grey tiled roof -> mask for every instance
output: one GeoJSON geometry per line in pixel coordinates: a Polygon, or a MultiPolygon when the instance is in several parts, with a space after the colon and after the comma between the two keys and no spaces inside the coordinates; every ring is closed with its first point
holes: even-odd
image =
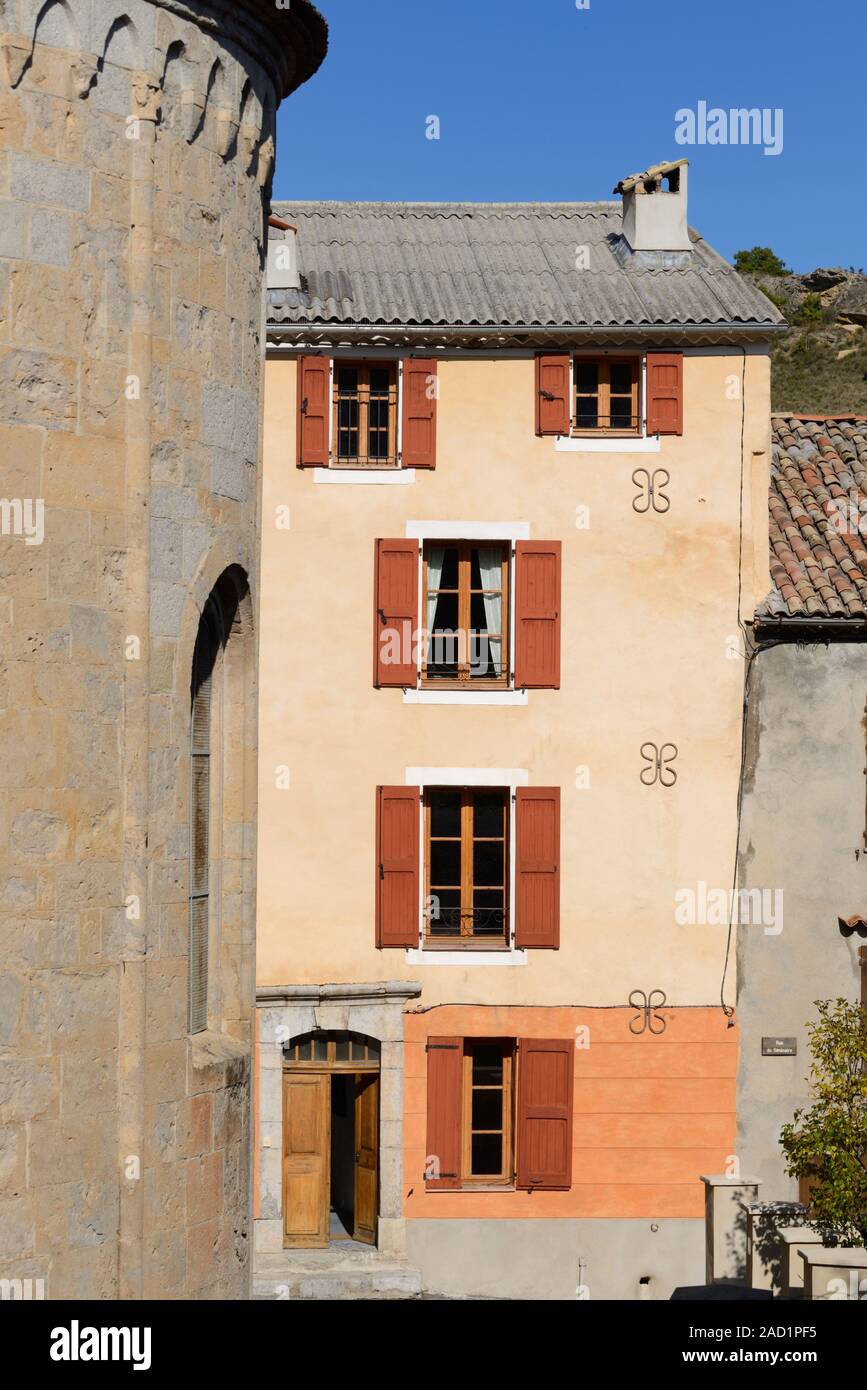
{"type": "Polygon", "coordinates": [[[867,417],[806,417],[777,415],[772,417],[772,450],[769,516],[770,566],[774,588],[755,613],[758,620],[794,623],[849,620],[863,625],[867,610],[867,417]]]}
{"type": "Polygon", "coordinates": [[[693,232],[693,253],[679,253],[679,260],[692,262],[684,268],[651,268],[625,246],[621,233],[621,202],[468,204],[312,202],[274,203],[272,212],[297,226],[302,290],[269,290],[269,322],[284,324],[423,324],[454,326],[627,326],[638,325],[781,324],[782,318],[774,305],[693,232]],[[590,268],[576,269],[576,249],[587,247],[590,268]]]}

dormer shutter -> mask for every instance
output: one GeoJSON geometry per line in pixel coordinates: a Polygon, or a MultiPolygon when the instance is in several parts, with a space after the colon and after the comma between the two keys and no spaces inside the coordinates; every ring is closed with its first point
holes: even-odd
{"type": "Polygon", "coordinates": [[[683,354],[678,352],[667,353],[653,352],[647,354],[646,363],[647,398],[647,435],[683,435],[683,354]]]}
{"type": "Polygon", "coordinates": [[[436,419],[438,384],[436,359],[422,358],[406,358],[403,365],[402,402],[402,468],[434,469],[436,461],[436,419]]]}
{"type": "Polygon", "coordinates": [[[298,358],[297,399],[297,455],[296,462],[298,467],[328,467],[329,459],[330,362],[329,356],[315,356],[305,355],[298,358]]]}
{"type": "Polygon", "coordinates": [[[570,411],[569,394],[570,360],[568,354],[556,355],[537,355],[535,361],[535,395],[536,399],[535,430],[537,436],[568,435],[570,431],[570,411]]]}

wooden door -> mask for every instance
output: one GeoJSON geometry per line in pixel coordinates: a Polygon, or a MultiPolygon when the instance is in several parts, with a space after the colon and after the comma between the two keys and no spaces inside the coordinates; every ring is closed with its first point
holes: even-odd
{"type": "Polygon", "coordinates": [[[355,1079],[355,1192],[354,1239],[372,1245],[376,1243],[376,1228],[378,1211],[379,1075],[356,1074],[355,1079]]]}
{"type": "Polygon", "coordinates": [[[325,1248],[329,1241],[330,1149],[330,1076],[326,1073],[286,1071],[283,1080],[283,1184],[284,1248],[325,1248]]]}

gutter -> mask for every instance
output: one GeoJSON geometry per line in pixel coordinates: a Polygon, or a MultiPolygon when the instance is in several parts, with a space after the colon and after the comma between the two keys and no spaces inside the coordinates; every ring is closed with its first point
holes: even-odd
{"type": "Polygon", "coordinates": [[[704,325],[693,324],[555,325],[487,325],[389,324],[279,323],[268,320],[266,327],[267,335],[300,339],[313,335],[343,338],[349,336],[365,335],[386,336],[390,334],[431,337],[442,336],[485,338],[496,336],[548,337],[562,339],[567,335],[592,336],[626,335],[659,339],[661,334],[697,337],[723,333],[766,340],[771,336],[788,331],[788,324],[727,322],[717,322],[704,325]]]}
{"type": "Polygon", "coordinates": [[[808,640],[866,642],[867,638],[867,618],[833,619],[813,619],[782,616],[778,618],[763,617],[754,619],[753,629],[759,643],[769,643],[772,638],[776,643],[787,642],[804,642],[808,640]]]}
{"type": "Polygon", "coordinates": [[[297,351],[350,352],[361,347],[368,351],[409,350],[476,352],[480,350],[501,353],[512,350],[529,354],[550,344],[565,350],[570,347],[597,348],[603,351],[662,344],[673,349],[694,346],[768,352],[772,337],[787,330],[787,325],[727,323],[700,325],[540,325],[532,328],[507,325],[406,325],[275,324],[266,324],[266,347],[269,354],[297,351]]]}

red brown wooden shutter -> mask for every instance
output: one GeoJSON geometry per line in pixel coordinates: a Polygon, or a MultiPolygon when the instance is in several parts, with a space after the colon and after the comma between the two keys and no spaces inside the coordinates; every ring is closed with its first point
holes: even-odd
{"type": "Polygon", "coordinates": [[[559,948],[560,850],[560,788],[517,788],[516,797],[516,944],[518,948],[559,948]]]}
{"type": "Polygon", "coordinates": [[[569,355],[536,355],[536,368],[535,392],[536,398],[535,433],[540,436],[555,435],[568,435],[570,431],[570,411],[569,394],[570,362],[569,355]]]}
{"type": "Polygon", "coordinates": [[[418,682],[417,651],[419,560],[419,541],[403,539],[382,539],[375,542],[374,628],[374,684],[377,688],[404,687],[416,688],[418,682]]]}
{"type": "Polygon", "coordinates": [[[562,544],[558,541],[517,541],[516,546],[516,581],[515,586],[516,628],[515,682],[517,688],[546,688],[559,689],[561,630],[560,617],[562,544]]]}
{"type": "Polygon", "coordinates": [[[402,400],[402,467],[409,468],[434,469],[436,457],[437,360],[424,358],[407,358],[403,365],[402,400]]]}
{"type": "Polygon", "coordinates": [[[522,1189],[565,1190],[571,1188],[574,1040],[520,1039],[518,1053],[517,1157],[517,1188],[522,1189]]]}
{"type": "Polygon", "coordinates": [[[648,353],[646,360],[647,400],[647,435],[668,434],[683,435],[683,353],[648,353]]]}
{"type": "Polygon", "coordinates": [[[377,789],[377,864],[376,896],[377,948],[417,948],[419,943],[420,906],[419,895],[419,846],[420,792],[418,787],[396,786],[382,786],[377,789]]]}
{"type": "Polygon", "coordinates": [[[298,358],[297,407],[297,467],[328,466],[329,458],[330,376],[330,358],[326,356],[307,356],[298,358]]]}
{"type": "Polygon", "coordinates": [[[460,1187],[463,1042],[461,1038],[429,1037],[427,1044],[427,1129],[425,1165],[425,1185],[427,1190],[454,1189],[460,1187]]]}

